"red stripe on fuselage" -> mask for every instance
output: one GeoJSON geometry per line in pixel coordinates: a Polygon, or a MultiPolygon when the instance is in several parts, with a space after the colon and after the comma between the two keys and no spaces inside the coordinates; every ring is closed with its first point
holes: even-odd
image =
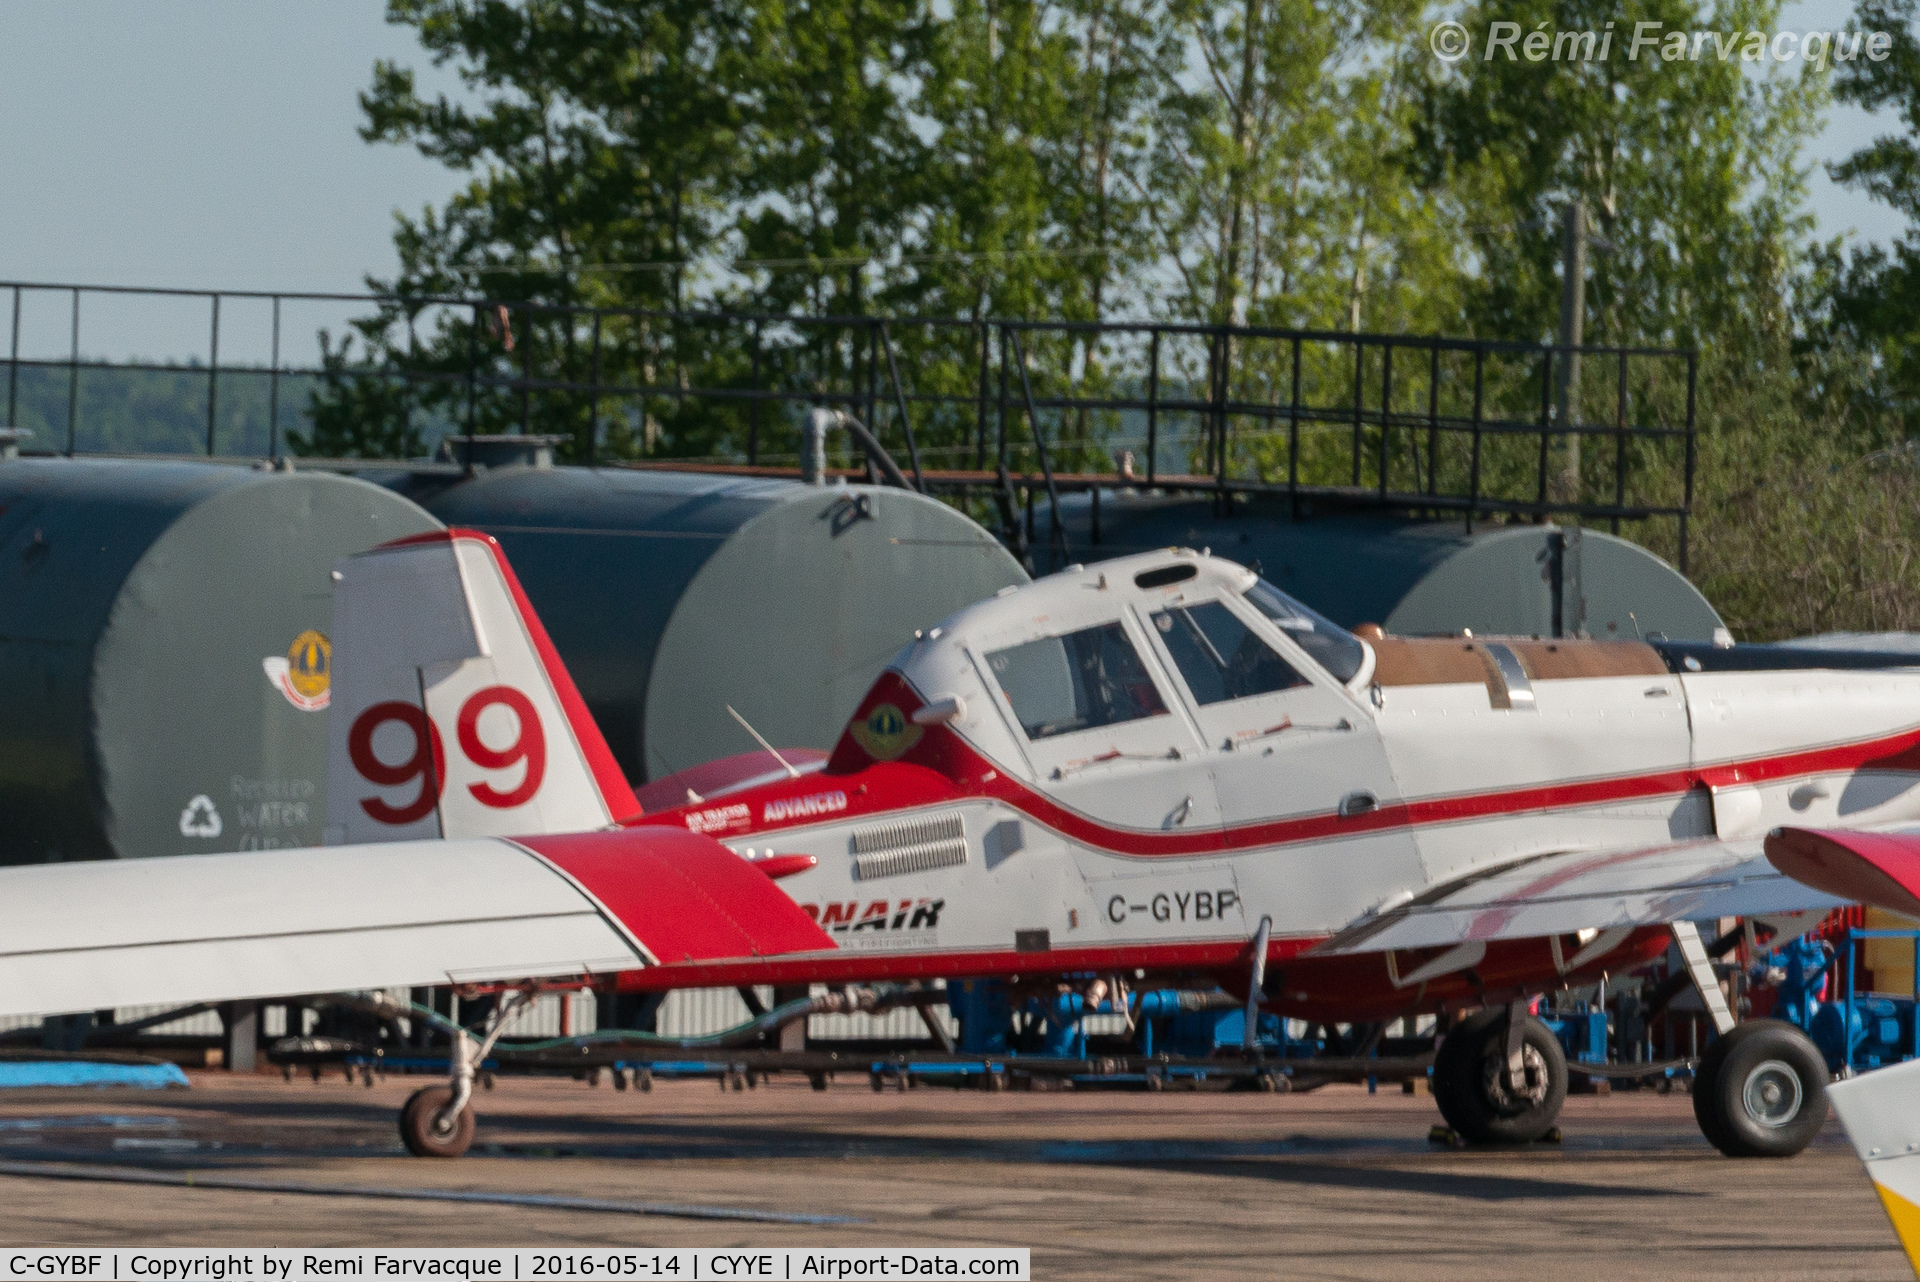
{"type": "MultiPolygon", "coordinates": [[[[768,803],[801,798],[828,789],[845,792],[848,806],[831,817],[836,822],[975,799],[994,799],[1082,845],[1121,855],[1148,857],[1216,854],[1338,838],[1397,827],[1421,827],[1538,812],[1683,795],[1695,787],[1757,782],[1874,765],[1920,773],[1920,728],[1878,738],[1720,764],[1390,803],[1366,814],[1348,817],[1325,813],[1279,818],[1222,829],[1166,832],[1115,827],[1065,807],[995,765],[946,727],[931,727],[904,761],[872,764],[848,774],[819,774],[731,794],[724,801],[751,808],[744,825],[724,833],[729,839],[814,825],[820,817],[805,814],[790,821],[766,820],[768,803]]],[[[683,825],[690,806],[648,816],[640,822],[683,825]]],[[[910,687],[895,678],[897,688],[885,692],[897,702],[910,697],[910,687]]]]}

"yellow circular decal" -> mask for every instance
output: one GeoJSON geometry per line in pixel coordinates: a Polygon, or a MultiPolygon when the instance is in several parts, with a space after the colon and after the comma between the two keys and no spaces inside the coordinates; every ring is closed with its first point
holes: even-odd
{"type": "Polygon", "coordinates": [[[319,631],[309,629],[299,634],[289,648],[287,655],[289,684],[303,697],[312,699],[329,692],[331,647],[327,637],[319,631]]]}
{"type": "Polygon", "coordinates": [[[924,733],[922,727],[911,723],[896,705],[884,703],[873,707],[865,717],[855,721],[848,727],[856,741],[874,759],[884,761],[897,759],[917,743],[924,733]]]}

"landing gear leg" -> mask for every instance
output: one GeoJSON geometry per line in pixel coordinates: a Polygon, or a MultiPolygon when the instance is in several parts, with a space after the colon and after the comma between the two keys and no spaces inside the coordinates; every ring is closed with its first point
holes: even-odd
{"type": "Polygon", "coordinates": [[[1718,1034],[1698,1063],[1693,1088],[1693,1107],[1703,1135],[1722,1153],[1731,1157],[1789,1157],[1805,1149],[1823,1125],[1828,1112],[1826,1089],[1829,1075],[1824,1058],[1810,1039],[1793,1024],[1771,1019],[1750,1020],[1736,1025],[1694,923],[1677,921],[1671,928],[1694,986],[1714,1020],[1718,1034]]]}
{"type": "Polygon", "coordinates": [[[477,1043],[465,1031],[455,1033],[451,1049],[450,1078],[448,1085],[422,1088],[411,1095],[400,1112],[398,1122],[403,1145],[415,1156],[453,1158],[463,1155],[471,1144],[476,1126],[472,1102],[473,1086],[483,1063],[511,1018],[530,1002],[536,990],[530,987],[512,992],[496,1004],[482,1039],[477,1043]]]}
{"type": "Polygon", "coordinates": [[[1479,1143],[1524,1143],[1542,1139],[1551,1130],[1564,1103],[1568,1084],[1568,1068],[1559,1042],[1541,1022],[1528,1016],[1523,1002],[1510,1007],[1485,1009],[1463,1020],[1447,1035],[1434,1064],[1433,1092],[1444,1119],[1463,1140],[1479,1143]]]}

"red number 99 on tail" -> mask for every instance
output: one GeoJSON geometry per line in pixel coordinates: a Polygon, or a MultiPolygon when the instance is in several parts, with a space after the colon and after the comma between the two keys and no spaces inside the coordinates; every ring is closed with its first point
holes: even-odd
{"type": "MultiPolygon", "coordinates": [[[[400,787],[418,779],[421,787],[415,799],[397,807],[376,796],[360,800],[361,808],[376,821],[398,827],[423,819],[436,808],[446,781],[446,764],[440,731],[418,706],[395,701],[372,705],[355,720],[348,735],[348,756],[359,775],[380,787],[400,787]],[[405,725],[413,734],[414,746],[407,760],[390,764],[374,754],[373,739],[379,727],[391,721],[405,725]]],[[[524,772],[518,784],[504,791],[484,782],[468,785],[468,791],[483,806],[506,810],[525,804],[537,794],[544,779],[547,757],[545,737],[535,706],[521,691],[497,684],[474,692],[462,705],[456,719],[456,738],[465,757],[483,770],[505,770],[524,764],[524,772]],[[499,749],[489,746],[481,737],[479,721],[484,711],[499,705],[512,711],[516,725],[512,741],[499,749]]]]}
{"type": "Polygon", "coordinates": [[[348,734],[348,755],[356,771],[370,782],[383,787],[399,787],[419,778],[421,787],[415,799],[398,808],[377,797],[361,799],[361,808],[376,821],[395,826],[410,824],[423,818],[435,809],[445,777],[445,763],[440,734],[420,708],[406,703],[393,701],[372,705],[355,720],[348,734]],[[392,764],[382,761],[373,750],[373,736],[379,727],[390,722],[402,723],[412,732],[414,743],[412,754],[404,761],[392,764]]]}
{"type": "Polygon", "coordinates": [[[457,719],[457,737],[464,755],[483,769],[501,771],[524,761],[526,770],[520,783],[510,791],[502,792],[485,783],[469,785],[469,791],[482,805],[504,809],[520,806],[537,794],[544,777],[547,756],[544,735],[535,707],[523,693],[510,687],[497,685],[478,690],[462,706],[457,719]],[[502,749],[492,749],[480,738],[479,723],[481,713],[496,704],[513,710],[518,727],[513,741],[502,749]]]}

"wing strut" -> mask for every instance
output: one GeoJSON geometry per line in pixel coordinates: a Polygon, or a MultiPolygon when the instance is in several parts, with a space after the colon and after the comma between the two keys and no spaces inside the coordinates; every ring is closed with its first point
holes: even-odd
{"type": "Polygon", "coordinates": [[[1674,921],[1670,928],[1693,983],[1715,1024],[1716,1032],[1723,1035],[1734,1027],[1735,1019],[1720,988],[1705,946],[1701,939],[1697,925],[1690,921],[1674,921]]]}

